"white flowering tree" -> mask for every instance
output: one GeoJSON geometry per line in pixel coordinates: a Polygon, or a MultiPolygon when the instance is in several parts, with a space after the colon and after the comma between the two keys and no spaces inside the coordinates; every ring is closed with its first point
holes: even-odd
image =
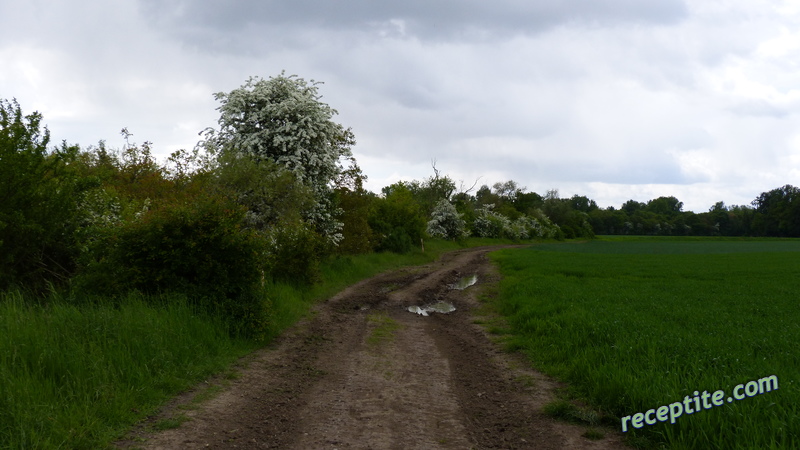
{"type": "Polygon", "coordinates": [[[466,222],[462,219],[462,215],[458,212],[455,206],[446,199],[442,198],[435,206],[432,213],[432,218],[427,225],[427,233],[433,237],[438,237],[446,239],[459,239],[467,237],[469,233],[466,227],[466,222]]]}
{"type": "Polygon", "coordinates": [[[510,222],[508,218],[493,211],[495,204],[487,204],[476,210],[475,219],[472,225],[472,234],[479,237],[497,238],[502,237],[506,229],[510,227],[510,222]]]}
{"type": "Polygon", "coordinates": [[[537,208],[532,213],[531,221],[532,220],[530,229],[531,233],[530,237],[540,237],[549,239],[554,238],[558,235],[560,229],[559,225],[553,222],[542,210],[537,208]]]}
{"type": "Polygon", "coordinates": [[[472,234],[479,237],[497,238],[502,237],[514,240],[524,240],[536,238],[552,238],[557,235],[558,226],[551,221],[539,210],[533,210],[533,217],[522,214],[513,220],[493,210],[494,204],[487,204],[476,210],[474,222],[472,224],[472,234]]]}
{"type": "Polygon", "coordinates": [[[352,158],[350,147],[355,143],[352,131],[331,120],[338,112],[321,101],[316,82],[283,74],[267,79],[252,77],[241,87],[228,93],[216,93],[215,98],[221,102],[220,110],[219,130],[206,129],[203,145],[222,152],[232,151],[249,155],[259,160],[270,160],[294,174],[297,181],[311,188],[315,201],[312,207],[304,213],[305,218],[334,244],[341,240],[341,223],[335,219],[338,213],[332,202],[331,185],[342,170],[341,158],[352,158]]]}

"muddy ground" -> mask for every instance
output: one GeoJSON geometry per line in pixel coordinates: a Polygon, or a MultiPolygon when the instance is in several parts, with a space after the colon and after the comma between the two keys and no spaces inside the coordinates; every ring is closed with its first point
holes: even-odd
{"type": "Polygon", "coordinates": [[[136,430],[119,447],[155,449],[213,448],[346,449],[602,449],[623,448],[619,433],[611,429],[600,429],[605,437],[595,441],[582,436],[589,428],[553,420],[540,412],[543,405],[553,400],[558,384],[527,367],[522,357],[504,352],[478,322],[485,322],[477,296],[483,286],[499,279],[486,254],[491,248],[475,248],[448,253],[435,263],[386,273],[353,285],[316,308],[314,313],[268,347],[242,360],[234,380],[210,380],[214,384],[224,386],[218,394],[198,405],[190,400],[195,393],[204,391],[203,386],[178,398],[160,414],[136,430]],[[449,314],[432,313],[427,318],[407,311],[409,306],[423,306],[438,300],[450,301],[457,309],[449,314]],[[155,433],[152,425],[175,417],[189,418],[178,427],[155,433]],[[447,286],[475,273],[478,277],[477,284],[462,291],[447,286]]]}

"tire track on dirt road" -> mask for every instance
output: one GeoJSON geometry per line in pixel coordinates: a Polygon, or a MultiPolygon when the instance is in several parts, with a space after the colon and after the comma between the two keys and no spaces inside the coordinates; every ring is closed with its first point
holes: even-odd
{"type": "MultiPolygon", "coordinates": [[[[555,382],[527,368],[519,357],[502,351],[475,322],[477,286],[461,291],[447,287],[465,276],[478,274],[478,285],[499,279],[485,254],[499,247],[483,247],[450,252],[435,263],[393,271],[356,283],[315,308],[314,312],[269,346],[245,359],[240,376],[215,397],[196,408],[180,412],[190,418],[179,427],[154,434],[140,430],[120,446],[153,449],[199,448],[359,449],[463,449],[504,448],[508,449],[623,448],[618,433],[608,430],[603,440],[591,441],[581,436],[585,428],[555,421],[541,414],[541,406],[554,398],[555,382]],[[449,314],[432,313],[427,318],[407,311],[409,306],[423,306],[439,300],[451,302],[457,309],[449,314]]],[[[178,406],[191,398],[189,393],[163,412],[161,418],[177,414],[178,406]]]]}

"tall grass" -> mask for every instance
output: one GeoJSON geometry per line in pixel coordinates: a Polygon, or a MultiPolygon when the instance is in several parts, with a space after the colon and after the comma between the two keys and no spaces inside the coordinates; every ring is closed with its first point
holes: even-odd
{"type": "MultiPolygon", "coordinates": [[[[179,296],[149,297],[133,294],[121,299],[69,298],[55,293],[45,298],[33,298],[16,292],[0,293],[0,449],[56,448],[73,449],[92,449],[106,447],[133,425],[158,409],[166,400],[216,372],[222,371],[237,359],[263,344],[233,337],[227,331],[231,328],[219,318],[198,313],[179,296]]],[[[499,241],[470,240],[461,244],[445,241],[426,241],[426,252],[418,250],[404,255],[385,253],[332,257],[321,264],[321,279],[313,287],[271,282],[264,287],[264,301],[269,302],[270,320],[265,334],[268,341],[306,314],[314,303],[332,295],[348,285],[386,270],[434,261],[444,252],[466,246],[491,244],[499,241]]]]}
{"type": "Polygon", "coordinates": [[[252,343],[231,339],[224,324],[213,318],[197,314],[179,298],[162,298],[163,306],[157,307],[134,294],[114,305],[85,303],[78,305],[54,294],[42,302],[26,301],[18,292],[0,295],[0,448],[98,448],[104,445],[169,397],[224,367],[253,348],[252,343]]]}
{"type": "Polygon", "coordinates": [[[569,383],[574,395],[619,418],[682,400],[695,392],[723,390],[728,397],[736,385],[771,375],[779,377],[779,390],[680,417],[674,425],[664,421],[628,433],[653,442],[663,442],[675,448],[797,448],[800,444],[800,284],[796,282],[800,267],[800,241],[725,242],[714,240],[691,242],[643,242],[639,240],[577,244],[549,244],[522,250],[506,250],[492,254],[504,276],[496,306],[508,318],[512,331],[511,346],[527,353],[535,366],[569,383]]]}

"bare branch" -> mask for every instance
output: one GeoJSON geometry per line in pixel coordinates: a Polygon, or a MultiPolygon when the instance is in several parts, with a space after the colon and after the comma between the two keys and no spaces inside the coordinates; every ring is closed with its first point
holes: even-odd
{"type": "Polygon", "coordinates": [[[481,175],[480,177],[478,177],[470,188],[466,190],[463,189],[463,181],[460,181],[461,187],[460,185],[459,193],[466,194],[467,194],[474,189],[477,185],[477,184],[482,177],[481,175]]]}
{"type": "Polygon", "coordinates": [[[434,181],[439,179],[439,176],[440,172],[436,167],[436,160],[434,157],[431,161],[432,167],[434,171],[435,176],[434,177],[434,181]]]}

